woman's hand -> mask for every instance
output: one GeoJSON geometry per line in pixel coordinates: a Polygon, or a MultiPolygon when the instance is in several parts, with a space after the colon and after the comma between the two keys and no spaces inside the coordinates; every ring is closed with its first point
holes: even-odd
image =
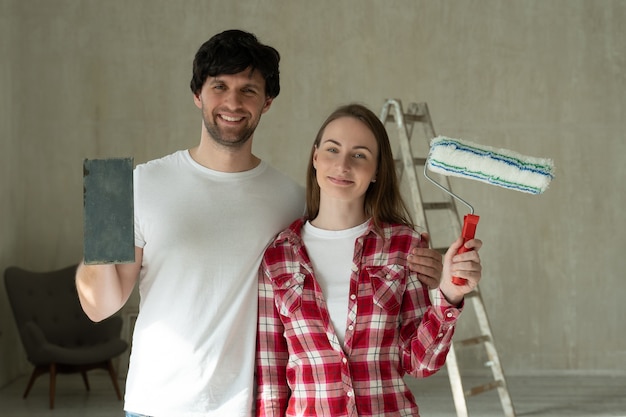
{"type": "Polygon", "coordinates": [[[465,247],[470,250],[464,253],[456,254],[463,244],[463,240],[460,236],[449,248],[444,257],[443,268],[443,273],[440,288],[447,301],[454,305],[459,305],[466,294],[474,290],[477,286],[482,276],[482,267],[480,257],[478,252],[482,245],[482,241],[478,239],[471,239],[464,244],[465,247]],[[452,276],[466,279],[464,285],[457,285],[452,282],[452,276]]]}

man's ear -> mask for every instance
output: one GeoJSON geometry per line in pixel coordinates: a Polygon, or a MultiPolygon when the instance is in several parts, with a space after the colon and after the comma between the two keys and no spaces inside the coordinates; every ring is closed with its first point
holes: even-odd
{"type": "Polygon", "coordinates": [[[197,94],[193,93],[193,97],[195,105],[200,109],[202,108],[202,101],[200,97],[200,94],[197,94]]]}
{"type": "Polygon", "coordinates": [[[262,110],[262,114],[263,114],[268,111],[271,106],[271,105],[273,102],[274,98],[270,97],[266,97],[266,99],[262,110]]]}

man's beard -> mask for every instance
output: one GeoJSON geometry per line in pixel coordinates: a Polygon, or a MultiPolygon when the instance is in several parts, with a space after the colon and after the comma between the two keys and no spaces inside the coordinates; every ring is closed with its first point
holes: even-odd
{"type": "Polygon", "coordinates": [[[258,121],[252,125],[240,129],[236,132],[230,134],[223,131],[216,123],[213,123],[204,115],[204,125],[207,131],[207,132],[214,141],[219,144],[226,147],[238,148],[244,145],[252,136],[258,124],[258,121]]]}

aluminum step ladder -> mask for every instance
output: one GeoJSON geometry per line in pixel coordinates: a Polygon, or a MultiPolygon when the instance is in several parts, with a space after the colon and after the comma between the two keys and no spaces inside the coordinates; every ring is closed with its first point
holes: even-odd
{"type": "MultiPolygon", "coordinates": [[[[431,247],[435,240],[436,226],[447,228],[446,232],[454,237],[447,244],[457,237],[461,235],[462,223],[459,216],[455,199],[444,193],[436,193],[437,201],[426,201],[426,192],[431,190],[421,186],[416,167],[424,167],[431,139],[436,137],[427,103],[411,103],[405,112],[402,107],[401,100],[390,99],[385,101],[379,117],[384,124],[393,123],[397,129],[398,150],[396,154],[396,166],[403,184],[408,191],[403,191],[408,204],[413,208],[412,216],[418,227],[424,228],[431,237],[431,247]],[[421,123],[426,141],[411,141],[413,129],[421,123]],[[424,155],[424,157],[417,157],[413,155],[424,155]],[[430,215],[436,212],[439,216],[430,215]]],[[[505,417],[515,417],[515,412],[495,345],[490,325],[479,288],[471,293],[466,295],[466,303],[471,300],[480,333],[478,336],[463,340],[453,340],[446,362],[457,417],[469,417],[466,398],[497,389],[505,417]],[[456,352],[457,348],[482,345],[488,358],[486,365],[491,368],[493,380],[489,383],[464,390],[456,352]]],[[[448,177],[438,174],[438,182],[447,189],[451,190],[448,177]]],[[[435,247],[434,248],[444,255],[448,247],[435,247]]],[[[390,139],[395,136],[388,128],[390,139]]],[[[428,188],[437,188],[430,184],[428,188]]]]}

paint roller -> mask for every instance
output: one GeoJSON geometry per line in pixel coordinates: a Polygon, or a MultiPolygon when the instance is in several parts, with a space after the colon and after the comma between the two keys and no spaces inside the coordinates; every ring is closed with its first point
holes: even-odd
{"type": "MultiPolygon", "coordinates": [[[[424,174],[427,179],[443,191],[467,206],[470,212],[464,216],[464,221],[461,234],[464,243],[474,238],[479,216],[475,215],[473,206],[465,200],[440,184],[428,175],[428,170],[446,176],[453,176],[475,180],[517,191],[533,194],[539,194],[544,192],[553,178],[553,163],[552,159],[527,156],[505,149],[499,149],[474,143],[464,140],[439,136],[431,140],[429,153],[424,168],[424,174]]],[[[453,277],[452,282],[458,285],[464,285],[466,280],[459,277],[453,277]]],[[[457,253],[463,253],[470,250],[462,246],[457,253]]]]}

